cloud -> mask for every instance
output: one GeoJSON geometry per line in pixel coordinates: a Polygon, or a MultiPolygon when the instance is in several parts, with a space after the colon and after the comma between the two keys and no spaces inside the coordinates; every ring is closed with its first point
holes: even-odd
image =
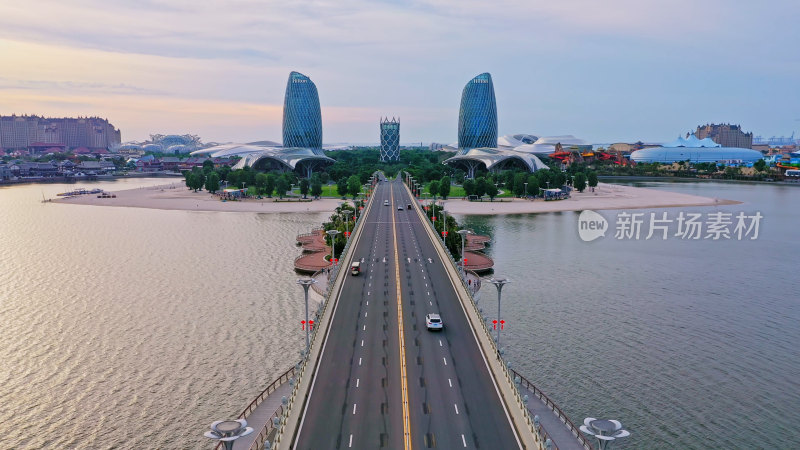
{"type": "MultiPolygon", "coordinates": [[[[225,2],[94,0],[32,0],[0,3],[0,48],[5,56],[0,93],[11,90],[89,99],[134,120],[125,110],[126,100],[109,106],[102,96],[172,99],[163,106],[174,113],[159,120],[183,120],[171,105],[184,102],[281,105],[287,74],[296,69],[310,76],[318,86],[323,107],[342,112],[330,116],[338,131],[358,133],[352,140],[368,140],[374,133],[370,120],[382,115],[401,115],[409,121],[418,120],[419,127],[403,128],[425,140],[453,141],[459,96],[464,83],[477,73],[491,71],[495,79],[502,132],[561,129],[590,138],[609,139],[642,123],[621,121],[616,131],[591,119],[601,109],[605,116],[628,117],[622,98],[667,109],[663,113],[675,117],[675,123],[662,123],[641,130],[650,133],[655,126],[668,128],[671,137],[679,122],[681,98],[713,106],[722,94],[705,88],[722,78],[738,88],[756,77],[788,93],[780,102],[797,103],[791,80],[800,75],[800,63],[789,43],[800,41],[800,30],[793,22],[800,8],[796,2],[765,0],[756,4],[734,5],[722,0],[614,0],[606,3],[589,0],[534,1],[422,0],[403,1],[329,0],[278,2],[235,0],[225,2]],[[769,30],[758,29],[758,23],[770,23],[769,30]]],[[[223,130],[209,121],[201,129],[223,130]]],[[[325,131],[325,138],[341,134],[332,129],[325,131]]],[[[779,108],[772,117],[792,113],[779,108]]],[[[745,122],[748,114],[729,120],[745,122]]]]}

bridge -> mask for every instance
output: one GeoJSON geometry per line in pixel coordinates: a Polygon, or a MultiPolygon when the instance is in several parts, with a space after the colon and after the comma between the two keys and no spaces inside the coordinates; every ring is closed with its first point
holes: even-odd
{"type": "Polygon", "coordinates": [[[479,311],[454,262],[409,191],[400,180],[389,181],[381,177],[374,182],[371,197],[342,254],[340,266],[347,269],[353,261],[360,261],[363,269],[358,276],[334,269],[331,284],[316,317],[310,350],[284,377],[289,381],[269,388],[241,414],[257,432],[237,440],[235,448],[263,449],[266,440],[272,449],[411,449],[415,448],[554,449],[589,449],[593,448],[562,411],[532,384],[506,366],[479,311]],[[427,331],[425,315],[438,312],[445,326],[442,332],[427,331]]]}

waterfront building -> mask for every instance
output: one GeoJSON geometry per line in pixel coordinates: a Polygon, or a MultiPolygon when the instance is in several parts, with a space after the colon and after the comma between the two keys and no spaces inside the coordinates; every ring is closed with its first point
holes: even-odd
{"type": "Polygon", "coordinates": [[[482,73],[471,80],[466,84],[462,92],[458,123],[458,147],[464,149],[485,147],[492,148],[497,147],[498,131],[496,100],[491,75],[487,73],[482,73]]]}
{"type": "Polygon", "coordinates": [[[748,133],[743,132],[740,125],[722,124],[707,124],[702,126],[698,126],[694,134],[699,140],[709,138],[723,147],[751,149],[753,142],[753,136],[752,132],[748,133]]]}
{"type": "Polygon", "coordinates": [[[381,141],[380,154],[381,161],[399,161],[399,136],[400,120],[393,118],[390,122],[387,116],[386,120],[382,119],[380,121],[380,137],[381,141]]]}
{"type": "Polygon", "coordinates": [[[283,116],[283,145],[268,141],[262,141],[246,144],[230,144],[218,145],[192,152],[191,155],[206,155],[216,158],[224,158],[238,157],[242,158],[232,168],[237,169],[249,167],[267,170],[298,171],[304,176],[311,178],[313,170],[323,165],[331,165],[336,161],[326,156],[323,151],[321,113],[317,88],[308,76],[293,71],[290,74],[285,93],[283,116]]]}
{"type": "Polygon", "coordinates": [[[294,71],[290,73],[286,89],[283,114],[283,147],[322,148],[322,127],[320,103],[316,86],[306,75],[294,71]]]}
{"type": "Polygon", "coordinates": [[[715,142],[709,137],[698,139],[694,134],[685,139],[679,138],[662,146],[637,150],[631,153],[630,160],[637,162],[652,163],[656,162],[669,164],[681,161],[688,161],[692,163],[711,162],[730,164],[745,163],[751,163],[757,161],[763,157],[761,152],[747,148],[725,147],[715,142]]]}
{"type": "Polygon", "coordinates": [[[68,150],[80,147],[86,147],[92,149],[109,149],[121,143],[121,132],[105,119],[94,117],[62,118],[47,118],[39,116],[22,116],[12,115],[10,116],[0,116],[0,148],[8,150],[28,150],[37,154],[49,148],[61,148],[68,150]]]}
{"type": "Polygon", "coordinates": [[[504,136],[498,142],[497,113],[495,95],[491,75],[487,73],[481,73],[468,82],[462,92],[458,126],[458,149],[455,156],[446,159],[443,163],[454,167],[458,166],[464,168],[469,178],[474,178],[476,169],[482,166],[491,171],[497,171],[515,165],[531,172],[548,167],[530,150],[537,140],[536,136],[528,134],[520,134],[504,136]]]}

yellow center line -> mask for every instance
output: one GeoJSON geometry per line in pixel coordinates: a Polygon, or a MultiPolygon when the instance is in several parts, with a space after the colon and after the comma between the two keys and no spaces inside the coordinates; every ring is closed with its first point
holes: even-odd
{"type": "Polygon", "coordinates": [[[412,450],[410,427],[409,408],[407,380],[406,363],[404,343],[403,314],[401,291],[401,284],[399,266],[399,257],[397,241],[396,223],[395,216],[396,218],[393,193],[393,186],[390,185],[392,216],[394,251],[394,255],[396,282],[396,288],[398,319],[398,329],[400,357],[401,379],[401,386],[403,413],[404,450],[412,450]]]}

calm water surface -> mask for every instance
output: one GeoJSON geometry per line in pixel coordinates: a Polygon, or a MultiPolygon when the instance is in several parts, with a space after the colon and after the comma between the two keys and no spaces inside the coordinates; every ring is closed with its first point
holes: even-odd
{"type": "MultiPolygon", "coordinates": [[[[296,286],[292,267],[295,235],[321,223],[326,214],[253,214],[154,210],[40,203],[42,192],[49,198],[76,185],[28,185],[0,188],[0,340],[0,448],[187,448],[210,447],[202,433],[211,421],[237,415],[271,380],[294,364],[302,340],[298,323],[286,319],[301,316],[303,292],[296,286]]],[[[84,185],[114,190],[171,182],[163,179],[137,179],[84,185]]]]}
{"type": "MultiPolygon", "coordinates": [[[[48,198],[75,185],[32,185],[0,188],[0,374],[0,448],[210,448],[202,433],[211,421],[237,415],[264,386],[294,363],[303,340],[296,320],[302,313],[302,291],[294,284],[294,236],[320,223],[328,214],[260,214],[169,211],[39,203],[43,191],[48,198]]],[[[633,434],[621,448],[797,448],[800,395],[800,304],[798,297],[800,189],[790,187],[711,183],[639,183],[645,186],[738,200],[746,203],[718,208],[727,211],[764,214],[758,241],[618,241],[608,237],[586,244],[577,237],[577,213],[462,217],[470,227],[492,234],[497,273],[515,280],[503,292],[503,310],[509,324],[502,338],[512,364],[548,393],[577,424],[586,416],[619,418],[633,434]]],[[[160,179],[99,183],[95,186],[113,190],[165,183],[160,179]]],[[[488,312],[496,310],[495,294],[486,289],[480,300],[488,312]]],[[[601,212],[613,223],[616,212],[601,212]]],[[[716,208],[688,208],[706,213],[716,208]]]]}
{"type": "MultiPolygon", "coordinates": [[[[800,448],[796,426],[800,418],[800,234],[800,187],[741,184],[649,182],[635,185],[742,201],[742,205],[664,210],[674,219],[679,211],[708,213],[713,211],[763,213],[759,239],[752,241],[718,241],[646,240],[620,241],[613,238],[614,231],[588,244],[578,238],[576,213],[459,217],[476,230],[490,234],[494,239],[489,251],[496,261],[496,273],[515,281],[503,290],[503,312],[509,322],[504,337],[508,359],[561,406],[577,425],[586,417],[619,418],[633,435],[615,448],[800,448]]],[[[483,290],[481,302],[491,318],[496,315],[496,291],[483,290]]],[[[601,211],[613,228],[618,211],[601,211]]]]}

